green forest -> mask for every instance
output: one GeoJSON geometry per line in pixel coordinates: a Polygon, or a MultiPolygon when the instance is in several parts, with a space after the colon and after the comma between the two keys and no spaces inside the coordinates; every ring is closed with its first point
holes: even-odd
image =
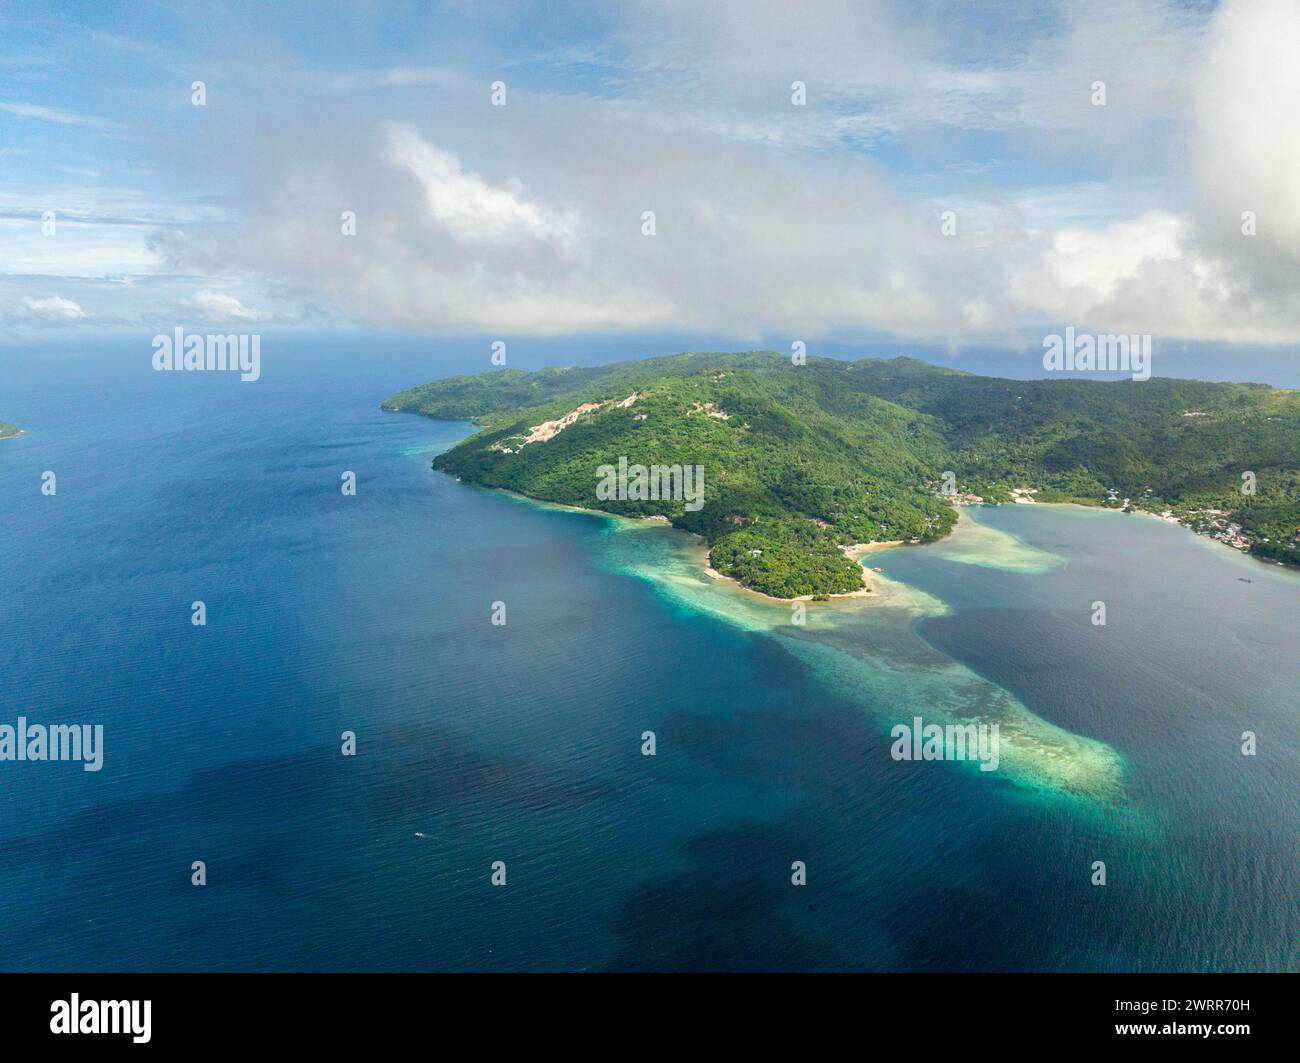
{"type": "Polygon", "coordinates": [[[713,567],[752,588],[780,598],[845,593],[861,587],[863,570],[840,547],[874,541],[927,542],[949,533],[957,517],[947,490],[997,503],[1012,501],[1012,489],[1035,488],[1035,499],[1168,512],[1191,526],[1270,558],[1300,564],[1300,392],[1255,385],[1152,378],[1146,381],[1010,380],[978,376],[907,358],[844,361],[810,358],[801,366],[771,351],[739,354],[695,353],[589,368],[494,371],[442,380],[400,392],[382,404],[386,409],[475,422],[481,431],[435,459],[434,467],[473,482],[541,499],[632,516],[661,515],[708,540],[713,567]],[[682,500],[599,499],[599,467],[618,464],[622,457],[630,464],[703,467],[705,505],[693,513],[682,500]]]}
{"type": "Polygon", "coordinates": [[[21,431],[17,426],[0,421],[0,439],[8,438],[19,435],[21,431]]]}

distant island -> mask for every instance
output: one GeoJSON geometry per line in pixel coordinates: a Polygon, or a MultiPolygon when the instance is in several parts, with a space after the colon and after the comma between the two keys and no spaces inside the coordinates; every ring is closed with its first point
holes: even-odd
{"type": "Polygon", "coordinates": [[[812,358],[800,366],[774,352],[687,354],[587,368],[493,371],[441,380],[404,391],[383,402],[383,409],[473,421],[482,430],[436,458],[433,467],[472,482],[540,499],[633,517],[659,517],[708,541],[711,567],[748,587],[778,598],[843,594],[861,590],[864,569],[848,555],[852,547],[874,542],[932,542],[951,531],[959,504],[1065,502],[1152,513],[1179,522],[1264,558],[1300,564],[1300,392],[1256,384],[1215,383],[1159,378],[1144,381],[1012,380],[978,376],[903,357],[850,362],[812,358]],[[636,483],[638,467],[701,471],[702,498],[665,497],[650,497],[636,483]],[[613,469],[625,484],[631,467],[633,488],[611,492],[613,469]]]}
{"type": "Polygon", "coordinates": [[[22,434],[22,430],[16,426],[8,423],[0,422],[0,440],[15,437],[22,434]]]}

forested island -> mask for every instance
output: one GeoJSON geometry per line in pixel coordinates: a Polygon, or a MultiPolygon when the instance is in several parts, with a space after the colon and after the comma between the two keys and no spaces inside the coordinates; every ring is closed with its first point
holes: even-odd
{"type": "Polygon", "coordinates": [[[862,567],[843,552],[852,543],[932,541],[950,532],[957,518],[954,503],[1069,502],[1149,512],[1182,522],[1260,556],[1300,564],[1300,392],[1267,386],[1153,378],[1145,381],[1011,380],[978,376],[907,358],[843,361],[812,358],[799,365],[774,352],[688,354],[595,367],[521,371],[507,368],[437,381],[396,394],[382,408],[475,422],[481,431],[435,459],[434,467],[472,482],[540,499],[635,517],[660,516],[708,541],[712,567],[751,588],[779,598],[849,593],[862,587],[862,567]],[[679,498],[601,497],[599,468],[620,466],[702,467],[703,506],[679,498]]]}
{"type": "Polygon", "coordinates": [[[5,422],[0,422],[0,440],[15,437],[21,434],[22,430],[16,426],[5,422]]]}

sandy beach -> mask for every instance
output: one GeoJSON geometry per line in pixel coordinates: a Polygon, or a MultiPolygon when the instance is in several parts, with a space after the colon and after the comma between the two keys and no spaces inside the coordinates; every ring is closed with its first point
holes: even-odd
{"type": "MultiPolygon", "coordinates": [[[[714,569],[709,563],[709,549],[706,543],[700,538],[699,548],[701,552],[700,562],[706,573],[710,578],[729,584],[736,589],[747,594],[751,594],[768,602],[779,603],[802,601],[813,601],[815,596],[811,594],[797,596],[792,598],[780,598],[746,587],[738,581],[714,569]]],[[[824,600],[861,599],[881,597],[868,581],[866,568],[862,572],[862,588],[854,591],[824,596],[824,600]]]]}
{"type": "Polygon", "coordinates": [[[905,545],[906,540],[896,540],[854,544],[841,547],[842,551],[851,559],[858,560],[870,553],[905,545]]]}

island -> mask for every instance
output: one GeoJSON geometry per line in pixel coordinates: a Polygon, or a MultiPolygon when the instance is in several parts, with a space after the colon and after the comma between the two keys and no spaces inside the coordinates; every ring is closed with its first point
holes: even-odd
{"type": "Polygon", "coordinates": [[[5,422],[0,422],[0,440],[17,437],[22,434],[22,430],[16,426],[5,422]]]}
{"type": "Polygon", "coordinates": [[[1149,513],[1182,523],[1264,558],[1300,564],[1300,392],[1270,386],[1171,379],[1096,381],[1078,379],[1014,380],[980,376],[905,357],[851,361],[811,358],[800,364],[776,352],[693,353],[592,367],[524,371],[506,368],[439,380],[403,391],[382,403],[384,409],[473,422],[480,430],[434,460],[433,467],[470,482],[547,501],[632,517],[659,518],[706,540],[711,568],[751,589],[782,599],[861,593],[865,570],[853,557],[868,543],[928,543],[952,531],[960,504],[1067,502],[1149,513]]]}

